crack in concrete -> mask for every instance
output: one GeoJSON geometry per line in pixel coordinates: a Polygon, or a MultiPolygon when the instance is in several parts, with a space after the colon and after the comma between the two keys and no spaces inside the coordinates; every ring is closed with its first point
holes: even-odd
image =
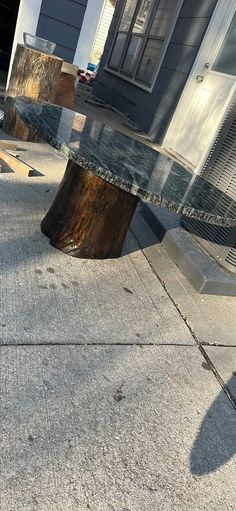
{"type": "Polygon", "coordinates": [[[226,394],[231,403],[235,410],[236,410],[236,401],[227,385],[225,383],[215,367],[210,358],[204,349],[203,346],[199,345],[199,349],[202,354],[204,357],[208,365],[212,371],[218,382],[219,383],[226,394]]]}
{"type": "MultiPolygon", "coordinates": [[[[135,239],[143,254],[150,266],[154,274],[157,278],[164,289],[167,295],[180,315],[188,329],[190,333],[195,341],[198,348],[209,366],[218,382],[222,388],[234,409],[236,410],[236,401],[227,385],[222,378],[203,347],[203,343],[200,342],[196,334],[186,318],[182,313],[178,305],[173,298],[169,292],[164,281],[160,277],[149,259],[145,253],[137,237],[130,227],[130,230],[135,239]]],[[[204,346],[214,346],[214,344],[210,344],[204,343],[204,346]]]]}

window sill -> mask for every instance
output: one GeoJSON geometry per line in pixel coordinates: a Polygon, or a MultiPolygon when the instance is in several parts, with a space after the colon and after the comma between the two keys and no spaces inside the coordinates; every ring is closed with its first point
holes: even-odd
{"type": "Polygon", "coordinates": [[[146,91],[147,92],[151,93],[153,89],[154,85],[154,84],[151,86],[146,86],[130,78],[129,78],[122,74],[111,69],[106,66],[104,67],[104,71],[116,76],[121,79],[141,89],[146,91]]]}

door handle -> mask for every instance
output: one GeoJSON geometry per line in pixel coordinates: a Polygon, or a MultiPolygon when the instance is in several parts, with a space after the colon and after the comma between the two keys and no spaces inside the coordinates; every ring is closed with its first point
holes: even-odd
{"type": "Polygon", "coordinates": [[[204,78],[204,76],[202,75],[197,75],[196,78],[197,82],[199,83],[203,82],[204,78]]]}

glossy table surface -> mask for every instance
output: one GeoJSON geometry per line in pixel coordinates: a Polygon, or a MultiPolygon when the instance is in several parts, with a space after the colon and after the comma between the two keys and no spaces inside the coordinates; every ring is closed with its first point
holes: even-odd
{"type": "Polygon", "coordinates": [[[171,211],[212,224],[220,226],[233,226],[236,221],[236,210],[234,201],[215,186],[208,180],[195,174],[187,168],[180,164],[171,157],[163,155],[146,145],[110,127],[90,118],[70,110],[47,103],[36,103],[24,98],[9,99],[14,105],[17,116],[30,128],[36,131],[44,140],[83,168],[92,172],[106,181],[124,190],[145,200],[167,208],[171,211]],[[221,216],[221,212],[215,206],[222,197],[230,202],[227,215],[221,216]]]}

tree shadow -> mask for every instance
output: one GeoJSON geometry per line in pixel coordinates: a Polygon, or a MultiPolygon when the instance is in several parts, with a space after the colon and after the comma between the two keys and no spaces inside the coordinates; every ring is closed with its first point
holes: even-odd
{"type": "MultiPolygon", "coordinates": [[[[193,445],[190,456],[190,469],[192,474],[201,476],[215,471],[227,463],[236,453],[236,411],[229,407],[229,403],[226,399],[224,391],[222,390],[212,404],[203,420],[196,438],[193,445]]],[[[227,387],[230,387],[232,395],[236,395],[236,378],[233,374],[227,383],[227,387]]]]}

